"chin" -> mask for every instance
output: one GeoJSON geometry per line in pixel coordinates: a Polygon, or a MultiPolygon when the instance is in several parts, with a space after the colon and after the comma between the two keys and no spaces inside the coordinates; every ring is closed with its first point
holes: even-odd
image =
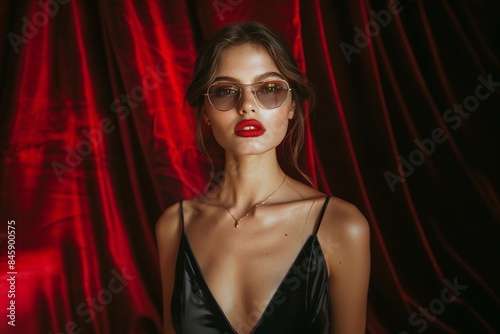
{"type": "Polygon", "coordinates": [[[276,150],[277,146],[284,140],[285,134],[281,136],[268,136],[252,137],[246,138],[240,137],[236,138],[232,137],[216,138],[216,140],[221,147],[227,152],[238,156],[247,155],[256,155],[268,153],[269,151],[276,150]]]}
{"type": "Polygon", "coordinates": [[[272,145],[263,145],[259,143],[246,142],[236,146],[237,147],[228,148],[227,152],[228,151],[236,155],[256,155],[263,154],[276,149],[276,146],[272,145]]]}

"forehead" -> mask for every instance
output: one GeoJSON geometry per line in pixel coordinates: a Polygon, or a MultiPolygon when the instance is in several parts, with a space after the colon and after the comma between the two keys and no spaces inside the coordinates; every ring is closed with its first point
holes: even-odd
{"type": "Polygon", "coordinates": [[[241,83],[250,83],[255,81],[253,80],[261,74],[273,72],[280,73],[275,63],[267,50],[263,47],[259,45],[249,44],[242,44],[244,45],[230,47],[223,51],[221,55],[217,77],[226,77],[233,78],[241,83]]]}

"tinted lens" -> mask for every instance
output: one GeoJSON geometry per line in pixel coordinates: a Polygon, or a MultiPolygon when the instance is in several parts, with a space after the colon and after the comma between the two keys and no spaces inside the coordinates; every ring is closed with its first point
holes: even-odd
{"type": "MultiPolygon", "coordinates": [[[[288,84],[284,81],[278,80],[271,80],[260,83],[241,85],[244,86],[251,86],[259,105],[266,109],[272,109],[280,107],[286,99],[288,94],[289,88],[288,84]]],[[[232,83],[216,83],[208,88],[208,98],[211,104],[217,109],[221,111],[226,111],[230,110],[236,106],[241,96],[242,89],[239,85],[232,83]]]]}
{"type": "Polygon", "coordinates": [[[216,108],[222,111],[226,111],[232,109],[237,103],[240,95],[239,91],[239,87],[233,84],[227,83],[218,83],[211,86],[208,91],[208,97],[212,105],[216,108]]]}
{"type": "Polygon", "coordinates": [[[280,107],[286,99],[288,92],[288,86],[286,82],[278,80],[274,81],[268,81],[264,82],[256,87],[255,92],[258,100],[262,107],[269,109],[280,107]]]}

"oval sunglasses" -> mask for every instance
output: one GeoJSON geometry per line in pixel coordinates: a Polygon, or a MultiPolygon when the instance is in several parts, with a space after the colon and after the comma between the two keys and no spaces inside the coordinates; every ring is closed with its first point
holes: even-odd
{"type": "Polygon", "coordinates": [[[202,95],[207,97],[211,105],[220,111],[227,111],[233,109],[240,101],[245,87],[251,87],[251,91],[255,98],[259,106],[265,109],[274,109],[280,107],[286,100],[288,93],[291,89],[285,80],[277,79],[272,80],[267,80],[249,84],[241,84],[226,82],[217,82],[212,84],[208,87],[207,92],[202,95]]]}

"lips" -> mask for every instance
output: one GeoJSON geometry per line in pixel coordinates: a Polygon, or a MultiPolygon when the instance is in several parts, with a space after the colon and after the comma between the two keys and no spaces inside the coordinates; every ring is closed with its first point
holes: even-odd
{"type": "Polygon", "coordinates": [[[254,119],[250,120],[244,120],[237,124],[235,128],[235,133],[237,136],[244,137],[256,137],[260,136],[264,134],[265,130],[264,126],[258,121],[254,119]]]}

